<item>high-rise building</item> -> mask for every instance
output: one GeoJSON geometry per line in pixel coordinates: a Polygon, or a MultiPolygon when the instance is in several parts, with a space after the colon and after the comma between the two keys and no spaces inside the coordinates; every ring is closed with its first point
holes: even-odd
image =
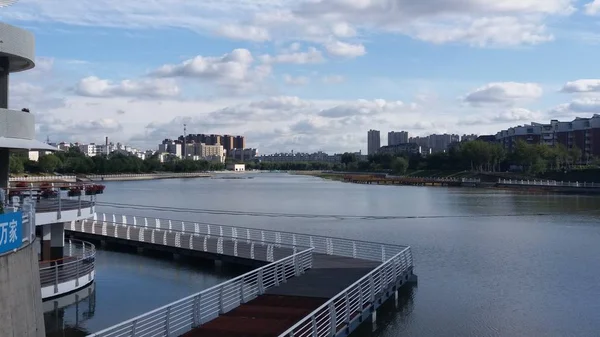
{"type": "Polygon", "coordinates": [[[378,130],[369,130],[368,133],[368,152],[367,150],[368,155],[376,154],[380,147],[380,131],[378,130]]]}
{"type": "Polygon", "coordinates": [[[236,138],[230,135],[224,135],[221,140],[222,140],[222,145],[224,149],[228,153],[232,150],[234,149],[234,139],[236,138]]]}
{"type": "Polygon", "coordinates": [[[246,148],[245,137],[243,136],[236,136],[234,140],[234,148],[238,149],[242,149],[246,148]]]}
{"type": "Polygon", "coordinates": [[[392,132],[388,132],[388,146],[392,146],[401,144],[405,144],[409,142],[409,137],[408,132],[404,131],[397,132],[391,131],[392,132]]]}

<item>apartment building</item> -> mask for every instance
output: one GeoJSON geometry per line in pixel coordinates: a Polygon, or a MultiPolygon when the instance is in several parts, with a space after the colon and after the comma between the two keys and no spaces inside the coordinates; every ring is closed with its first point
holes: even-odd
{"type": "Polygon", "coordinates": [[[383,154],[403,155],[407,155],[422,154],[422,147],[415,143],[400,143],[402,144],[384,146],[380,148],[378,153],[383,154]]]}
{"type": "Polygon", "coordinates": [[[451,144],[455,143],[460,141],[460,136],[456,134],[433,134],[428,136],[422,137],[413,137],[409,138],[409,143],[414,143],[418,145],[422,148],[422,153],[430,153],[445,152],[449,149],[451,144]]]}
{"type": "Polygon", "coordinates": [[[368,133],[367,140],[368,144],[367,154],[370,155],[376,154],[381,146],[380,141],[380,131],[378,130],[369,130],[368,133]]]}
{"type": "Polygon", "coordinates": [[[404,131],[397,132],[393,131],[389,132],[388,133],[388,141],[387,146],[392,146],[402,144],[409,143],[409,136],[408,132],[404,131]]]}
{"type": "Polygon", "coordinates": [[[238,161],[246,161],[255,159],[258,155],[258,150],[253,148],[240,149],[236,148],[228,151],[227,156],[232,159],[238,161]]]}
{"type": "Polygon", "coordinates": [[[501,131],[496,134],[496,140],[502,145],[504,149],[510,152],[513,151],[515,146],[518,141],[524,141],[530,144],[536,144],[540,143],[542,136],[542,129],[541,125],[537,124],[528,124],[520,126],[521,125],[504,130],[501,131]]]}

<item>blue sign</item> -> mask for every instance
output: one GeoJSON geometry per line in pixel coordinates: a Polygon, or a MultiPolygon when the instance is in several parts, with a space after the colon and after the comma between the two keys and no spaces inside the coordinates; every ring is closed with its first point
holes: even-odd
{"type": "Polygon", "coordinates": [[[12,213],[0,214],[0,254],[16,249],[20,247],[22,243],[22,212],[13,212],[12,213]]]}

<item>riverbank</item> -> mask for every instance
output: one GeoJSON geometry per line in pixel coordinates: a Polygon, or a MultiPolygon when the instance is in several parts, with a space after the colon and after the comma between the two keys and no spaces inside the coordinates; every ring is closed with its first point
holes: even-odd
{"type": "Polygon", "coordinates": [[[300,175],[309,175],[326,179],[348,183],[378,185],[415,186],[439,186],[458,187],[481,188],[491,188],[507,190],[515,190],[525,192],[535,192],[573,194],[589,194],[600,195],[600,183],[582,182],[568,182],[552,180],[528,179],[512,179],[500,178],[493,176],[484,176],[485,179],[478,178],[481,174],[467,175],[463,174],[446,177],[400,176],[395,176],[383,174],[366,173],[362,174],[351,173],[325,172],[316,172],[304,172],[300,175]]]}
{"type": "Polygon", "coordinates": [[[197,173],[166,173],[144,174],[128,174],[106,175],[90,175],[82,176],[77,178],[78,181],[127,181],[148,180],[169,179],[192,178],[208,178],[212,177],[212,174],[204,172],[199,172],[197,173]]]}

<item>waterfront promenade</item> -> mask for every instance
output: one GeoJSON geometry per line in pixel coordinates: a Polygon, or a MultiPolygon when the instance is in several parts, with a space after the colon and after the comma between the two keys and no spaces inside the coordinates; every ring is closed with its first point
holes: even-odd
{"type": "Polygon", "coordinates": [[[177,336],[186,333],[190,336],[301,336],[306,334],[320,336],[347,335],[373,314],[380,305],[397,292],[398,288],[415,279],[412,273],[412,255],[409,247],[294,233],[225,226],[123,216],[104,216],[93,221],[72,222],[67,228],[73,236],[83,235],[87,238],[95,236],[102,240],[114,239],[148,244],[144,248],[169,246],[181,253],[185,250],[236,258],[251,258],[262,262],[262,266],[250,272],[226,282],[96,333],[91,336],[137,336],[146,335],[177,336]]]}

